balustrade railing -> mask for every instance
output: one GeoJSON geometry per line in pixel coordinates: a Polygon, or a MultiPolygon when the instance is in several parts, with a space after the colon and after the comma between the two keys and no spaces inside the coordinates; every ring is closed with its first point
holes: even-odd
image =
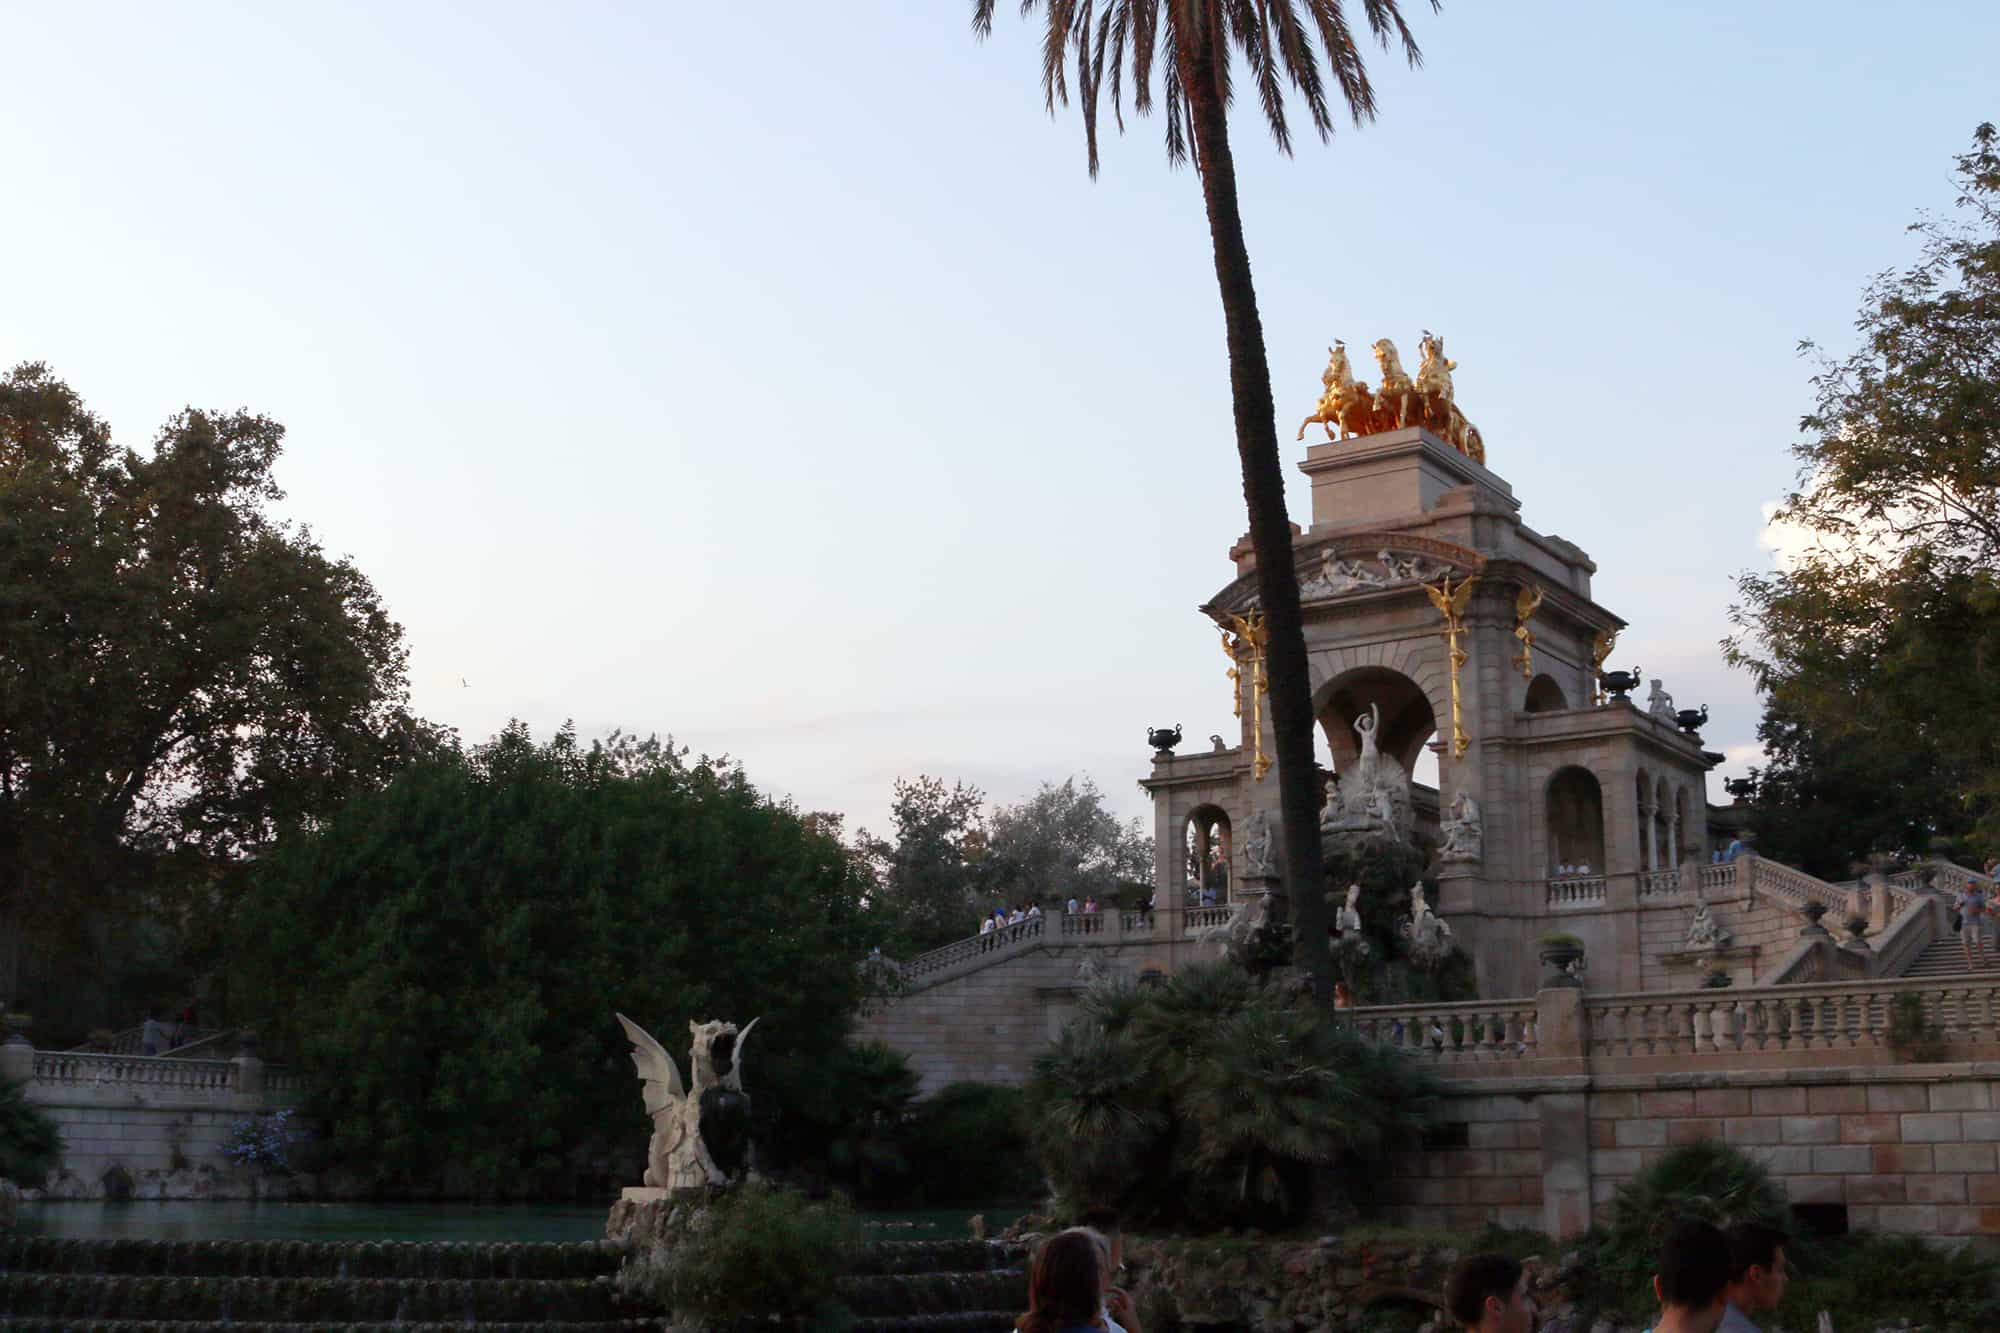
{"type": "Polygon", "coordinates": [[[1845,909],[1848,890],[1826,882],[1779,862],[1756,858],[1751,883],[1759,891],[1785,898],[1800,908],[1810,901],[1820,902],[1834,912],[1845,909]]]}
{"type": "Polygon", "coordinates": [[[70,1051],[36,1051],[32,1073],[37,1082],[73,1086],[116,1085],[203,1092],[229,1092],[235,1089],[235,1067],[232,1061],[180,1059],[70,1051]]]}
{"type": "Polygon", "coordinates": [[[1639,896],[1641,900],[1654,900],[1680,896],[1683,891],[1683,882],[1680,869],[1669,869],[1644,872],[1639,877],[1639,896]]]}
{"type": "Polygon", "coordinates": [[[1547,881],[1547,905],[1553,909],[1598,906],[1604,904],[1607,898],[1607,880],[1602,877],[1564,877],[1547,881]]]}
{"type": "MultiPolygon", "coordinates": [[[[1044,924],[1049,918],[1045,916],[1030,918],[926,952],[902,963],[899,969],[906,980],[928,976],[996,951],[1007,950],[1039,938],[1044,924]]],[[[1064,922],[1078,918],[1063,917],[1064,922]]]]}
{"type": "Polygon", "coordinates": [[[1364,1039],[1417,1054],[1446,1065],[1517,1061],[1537,1054],[1537,1002],[1532,998],[1521,1000],[1423,1005],[1377,1006],[1336,1012],[1347,1019],[1364,1039]]]}
{"type": "Polygon", "coordinates": [[[1696,877],[1697,889],[1704,894],[1734,890],[1737,886],[1739,862],[1726,862],[1698,867],[1696,877]]]}
{"type": "Polygon", "coordinates": [[[1916,994],[1929,1022],[1938,1026],[1947,1045],[1991,1044],[2000,1040],[2000,980],[1938,983],[1927,978],[1585,997],[1588,1052],[1595,1060],[1650,1056],[1700,1057],[1720,1053],[1840,1051],[1886,1047],[1891,1005],[1902,994],[1916,994]]]}
{"type": "Polygon", "coordinates": [[[1126,934],[1151,934],[1154,927],[1154,914],[1148,911],[1121,912],[1121,931],[1126,934]]]}
{"type": "Polygon", "coordinates": [[[1102,911],[1094,913],[1066,914],[1060,918],[1060,936],[1071,937],[1104,934],[1106,916],[1102,911]]]}
{"type": "Polygon", "coordinates": [[[1230,919],[1234,909],[1227,906],[1216,906],[1189,909],[1183,913],[1184,932],[1189,934],[1225,925],[1230,919]]]}

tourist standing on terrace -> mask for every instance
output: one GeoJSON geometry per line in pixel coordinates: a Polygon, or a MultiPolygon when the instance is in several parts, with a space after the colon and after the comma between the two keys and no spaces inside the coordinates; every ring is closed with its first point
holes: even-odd
{"type": "Polygon", "coordinates": [[[1746,1222],[1731,1227],[1726,1234],[1730,1255],[1730,1274],[1726,1294],[1726,1309],[1717,1333],[1761,1333],[1761,1329],[1747,1316],[1775,1310],[1785,1294],[1791,1272],[1784,1248],[1788,1236],[1771,1226],[1746,1222]]]}
{"type": "Polygon", "coordinates": [[[1481,1253],[1464,1258],[1452,1272],[1445,1289],[1446,1309],[1452,1319],[1469,1333],[1530,1333],[1537,1308],[1528,1291],[1528,1277],[1520,1261],[1499,1253],[1481,1253]]]}
{"type": "Polygon", "coordinates": [[[1708,1223],[1683,1219],[1666,1237],[1653,1286],[1663,1311],[1649,1333],[1715,1333],[1726,1311],[1726,1292],[1730,1271],[1730,1247],[1723,1233],[1708,1223]]]}
{"type": "Polygon", "coordinates": [[[1048,1238],[1038,1248],[1031,1263],[1029,1279],[1029,1308],[1014,1324],[1018,1333],[1097,1333],[1095,1322],[1101,1310],[1101,1266],[1099,1247],[1087,1232],[1068,1230],[1048,1238]]]}
{"type": "Polygon", "coordinates": [[[141,1037],[142,1054],[149,1056],[157,1056],[163,1054],[166,1047],[165,1027],[160,1020],[160,1010],[156,1007],[149,1010],[142,1028],[141,1037]]]}

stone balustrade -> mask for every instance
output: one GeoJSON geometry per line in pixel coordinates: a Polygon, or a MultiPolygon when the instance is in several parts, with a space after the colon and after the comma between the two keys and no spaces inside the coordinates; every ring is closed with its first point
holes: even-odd
{"type": "Polygon", "coordinates": [[[1232,916],[1234,908],[1226,905],[1188,909],[1183,913],[1184,933],[1191,935],[1226,925],[1232,916]]]}
{"type": "Polygon", "coordinates": [[[1705,897],[1712,895],[1723,897],[1729,896],[1736,888],[1740,862],[1725,862],[1698,867],[1696,874],[1697,889],[1705,897]]]}
{"type": "Polygon", "coordinates": [[[1900,995],[1916,995],[1928,1022],[1938,1030],[1950,1061],[2000,1059],[2000,978],[1861,979],[1813,984],[1594,995],[1573,989],[1549,989],[1530,999],[1425,1005],[1373,1006],[1345,1011],[1345,1017],[1363,1037],[1439,1062],[1454,1078],[1550,1072],[1557,1063],[1567,1072],[1612,1075],[1764,1068],[1854,1067],[1892,1064],[1903,1058],[1887,1041],[1892,1006],[1900,995]]]}
{"type": "Polygon", "coordinates": [[[33,1062],[33,1081],[46,1085],[89,1086],[115,1085],[200,1093],[227,1093],[235,1091],[237,1067],[233,1061],[180,1059],[166,1057],[63,1051],[36,1051],[33,1062]]]}
{"type": "Polygon", "coordinates": [[[1676,868],[1643,872],[1639,875],[1638,896],[1643,901],[1654,901],[1680,897],[1687,888],[1680,870],[1676,868]]]}
{"type": "Polygon", "coordinates": [[[1547,906],[1553,910],[1602,907],[1607,902],[1607,878],[1599,876],[1554,878],[1547,882],[1547,906]]]}
{"type": "Polygon", "coordinates": [[[1421,1054],[1446,1066],[1506,1063],[1534,1057],[1537,1046],[1537,1001],[1529,1000],[1378,1006],[1345,1011],[1356,1031],[1370,1042],[1421,1054]]]}

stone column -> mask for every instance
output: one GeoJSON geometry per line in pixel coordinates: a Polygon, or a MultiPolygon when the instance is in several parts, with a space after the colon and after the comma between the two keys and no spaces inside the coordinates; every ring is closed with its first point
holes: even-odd
{"type": "Polygon", "coordinates": [[[234,1093],[246,1104],[261,1106],[264,1099],[264,1063],[258,1055],[257,1039],[253,1033],[245,1032],[239,1054],[234,1061],[234,1093]]]}
{"type": "MultiPolygon", "coordinates": [[[[1544,1093],[1535,1100],[1540,1125],[1543,1181],[1543,1229],[1554,1238],[1567,1239],[1582,1235],[1591,1226],[1591,1175],[1587,1094],[1582,1090],[1544,1093]]],[[[1560,1081],[1580,1088],[1587,1086],[1588,1044],[1584,992],[1579,988],[1548,987],[1537,992],[1537,1059],[1560,1062],[1551,1072],[1562,1076],[1560,1081]]]]}
{"type": "Polygon", "coordinates": [[[1657,843],[1655,823],[1655,805],[1651,799],[1643,799],[1638,802],[1638,810],[1641,829],[1641,857],[1639,869],[1643,871],[1657,870],[1657,843]]]}

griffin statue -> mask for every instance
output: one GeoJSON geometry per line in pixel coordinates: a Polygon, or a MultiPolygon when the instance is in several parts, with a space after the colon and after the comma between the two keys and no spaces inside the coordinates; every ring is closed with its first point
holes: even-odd
{"type": "Polygon", "coordinates": [[[616,1015],[632,1045],[632,1057],[644,1088],[644,1102],[653,1125],[644,1178],[645,1186],[673,1190],[726,1186],[740,1177],[750,1163],[750,1103],[742,1088],[742,1045],[756,1024],[755,1018],[740,1030],[731,1022],[688,1023],[692,1037],[690,1060],[692,1087],[684,1087],[675,1061],[656,1039],[626,1016],[616,1015]]]}

